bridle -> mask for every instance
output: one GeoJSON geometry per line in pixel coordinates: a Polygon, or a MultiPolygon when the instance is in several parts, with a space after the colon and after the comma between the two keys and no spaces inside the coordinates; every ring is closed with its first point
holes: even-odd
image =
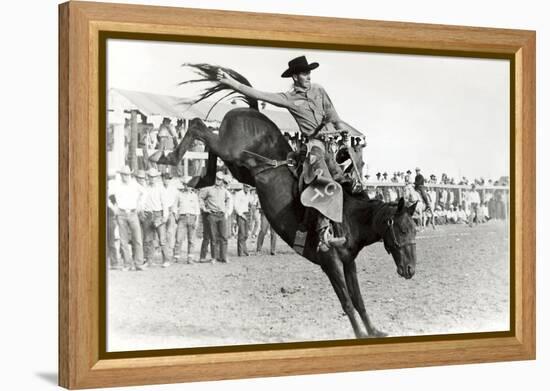
{"type": "Polygon", "coordinates": [[[386,221],[387,227],[383,236],[384,246],[388,254],[391,254],[391,251],[398,250],[405,246],[410,245],[416,246],[416,240],[411,240],[400,243],[397,239],[396,234],[395,236],[394,220],[390,218],[386,221]],[[389,236],[389,239],[386,237],[389,236]]]}

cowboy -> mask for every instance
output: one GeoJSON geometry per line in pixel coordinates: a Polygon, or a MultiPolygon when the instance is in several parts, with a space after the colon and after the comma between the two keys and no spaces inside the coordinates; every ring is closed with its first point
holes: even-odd
{"type": "Polygon", "coordinates": [[[123,270],[140,270],[143,263],[143,254],[142,235],[140,223],[138,218],[137,211],[142,192],[138,184],[132,180],[132,173],[129,167],[125,166],[118,172],[121,178],[121,182],[118,182],[114,187],[109,189],[114,201],[114,208],[119,229],[121,250],[124,261],[124,265],[123,270]],[[132,253],[129,248],[131,242],[132,246],[132,253]]]}
{"type": "Polygon", "coordinates": [[[237,222],[237,250],[238,256],[247,256],[249,255],[246,242],[248,238],[248,226],[250,206],[252,202],[252,198],[248,191],[248,188],[243,186],[240,182],[235,185],[236,190],[233,196],[234,210],[237,222]]]}
{"type": "Polygon", "coordinates": [[[143,207],[144,195],[146,191],[147,187],[147,179],[146,174],[144,170],[137,170],[134,175],[135,180],[140,190],[141,196],[140,196],[137,208],[138,216],[140,223],[141,230],[142,234],[142,243],[145,243],[145,239],[144,216],[142,212],[143,211],[143,207]]]}
{"type": "MultiPolygon", "coordinates": [[[[219,82],[245,95],[258,100],[270,103],[276,106],[286,108],[295,119],[302,134],[307,136],[307,145],[309,160],[312,170],[318,178],[325,172],[333,177],[328,179],[340,182],[344,180],[340,167],[335,163],[332,154],[326,154],[325,143],[320,134],[321,129],[328,123],[332,123],[337,131],[341,132],[345,127],[340,119],[328,95],[323,87],[311,83],[311,72],[320,65],[316,62],[309,63],[304,55],[288,61],[288,67],[280,77],[293,79],[293,87],[290,91],[283,93],[270,93],[261,91],[245,85],[233,79],[222,70],[218,71],[217,77],[219,82]]],[[[321,215],[317,222],[317,230],[321,239],[319,248],[323,251],[327,251],[332,246],[343,246],[346,241],[345,237],[333,237],[331,233],[331,227],[329,219],[325,216],[321,215]]],[[[342,200],[334,214],[337,218],[341,219],[342,200]]],[[[336,190],[341,190],[340,185],[335,184],[336,190]]]]}
{"type": "Polygon", "coordinates": [[[175,212],[178,218],[177,223],[176,242],[174,252],[174,260],[177,264],[179,260],[183,245],[184,240],[187,240],[187,258],[185,262],[191,265],[194,261],[192,253],[193,249],[193,241],[199,213],[200,213],[198,195],[185,183],[181,182],[177,188],[180,192],[177,196],[175,207],[175,212]]]}
{"type": "Polygon", "coordinates": [[[153,261],[154,251],[154,242],[157,236],[160,244],[163,258],[163,267],[170,267],[170,257],[166,236],[166,224],[169,218],[171,204],[170,204],[163,185],[159,179],[160,173],[156,168],[151,168],[147,171],[148,181],[148,186],[144,195],[143,207],[145,235],[145,253],[146,261],[145,266],[151,265],[153,261]]]}
{"type": "Polygon", "coordinates": [[[177,186],[172,181],[172,176],[170,172],[166,171],[161,174],[162,181],[165,192],[166,201],[170,207],[168,220],[166,224],[167,243],[170,253],[173,253],[174,249],[177,224],[178,217],[175,208],[176,201],[178,193],[177,186]]]}
{"type": "Polygon", "coordinates": [[[475,219],[476,224],[481,223],[481,220],[479,211],[479,207],[481,203],[479,193],[476,188],[476,184],[471,184],[471,190],[467,193],[466,198],[467,206],[469,210],[468,223],[469,227],[472,227],[475,219]]]}
{"type": "Polygon", "coordinates": [[[213,258],[222,263],[228,263],[227,256],[227,247],[228,237],[227,222],[228,212],[232,210],[231,197],[228,191],[223,184],[225,176],[220,170],[216,175],[215,185],[204,189],[200,196],[201,209],[205,211],[207,217],[211,240],[214,244],[213,248],[214,250],[213,258]]]}
{"type": "Polygon", "coordinates": [[[416,174],[414,184],[415,190],[416,190],[421,194],[423,201],[426,206],[426,210],[430,211],[431,210],[430,206],[430,202],[428,198],[428,196],[425,189],[425,180],[422,174],[421,173],[421,169],[418,167],[415,168],[416,174]]]}

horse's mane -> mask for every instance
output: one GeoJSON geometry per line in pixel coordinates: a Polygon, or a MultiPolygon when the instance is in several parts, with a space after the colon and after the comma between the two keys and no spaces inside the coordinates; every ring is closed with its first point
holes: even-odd
{"type": "Polygon", "coordinates": [[[368,197],[360,195],[354,195],[350,197],[355,200],[354,206],[352,206],[353,210],[358,212],[358,213],[366,218],[366,221],[376,222],[383,221],[393,216],[398,206],[397,202],[385,202],[378,199],[368,199],[368,197]]]}
{"type": "Polygon", "coordinates": [[[248,97],[219,82],[217,76],[219,70],[223,71],[239,82],[247,86],[252,87],[249,81],[243,76],[237,72],[229,68],[203,63],[194,64],[190,63],[185,63],[181,66],[190,68],[201,77],[200,78],[186,81],[179,83],[179,85],[208,82],[212,84],[211,86],[206,88],[193,100],[192,104],[195,104],[223,91],[227,93],[217,100],[210,109],[206,116],[207,117],[215,106],[221,101],[230,97],[234,99],[244,101],[252,109],[258,110],[258,102],[256,99],[248,97]]]}

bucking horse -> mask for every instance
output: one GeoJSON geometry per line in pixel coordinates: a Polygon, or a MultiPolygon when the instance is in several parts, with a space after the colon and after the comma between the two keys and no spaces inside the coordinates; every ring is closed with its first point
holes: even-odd
{"type": "MultiPolygon", "coordinates": [[[[258,110],[258,101],[244,96],[238,96],[248,103],[248,107],[235,108],[226,113],[216,134],[199,118],[192,119],[183,138],[177,147],[170,153],[156,152],[150,159],[157,164],[178,165],[195,140],[202,140],[209,152],[206,175],[200,181],[197,187],[214,184],[217,156],[221,159],[235,178],[242,183],[255,187],[265,216],[275,231],[292,248],[297,231],[304,221],[315,221],[315,219],[303,219],[306,211],[300,200],[299,180],[288,164],[287,158],[291,148],[279,128],[265,115],[258,110]]],[[[399,275],[407,279],[412,278],[415,272],[416,258],[415,225],[412,219],[416,204],[406,207],[403,197],[396,203],[386,203],[379,200],[371,200],[364,194],[353,194],[349,189],[344,192],[343,222],[341,226],[347,240],[343,247],[332,248],[324,252],[318,249],[318,235],[312,222],[308,227],[302,256],[320,267],[328,277],[357,338],[382,337],[388,335],[376,328],[367,313],[357,278],[356,257],[364,247],[382,241],[386,250],[393,258],[399,275]]],[[[205,89],[195,102],[205,99],[227,88],[216,81],[216,73],[221,69],[242,83],[250,86],[248,80],[234,70],[207,64],[186,64],[202,77],[196,80],[189,80],[181,84],[209,81],[212,87],[205,89]]],[[[234,90],[226,91],[225,97],[237,94],[234,90]]],[[[316,213],[313,208],[307,213],[316,213]]]]}

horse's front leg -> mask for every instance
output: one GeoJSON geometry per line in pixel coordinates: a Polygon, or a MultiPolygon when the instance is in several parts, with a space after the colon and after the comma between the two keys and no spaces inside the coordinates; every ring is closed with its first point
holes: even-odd
{"type": "Polygon", "coordinates": [[[369,335],[367,337],[384,337],[388,334],[380,331],[374,327],[366,311],[366,309],[360,289],[357,276],[356,264],[354,260],[344,265],[344,273],[348,289],[351,299],[365,326],[369,335]]]}
{"type": "Polygon", "coordinates": [[[349,319],[355,334],[356,338],[365,338],[369,336],[362,330],[361,321],[357,318],[357,314],[355,310],[349,293],[347,288],[341,263],[337,255],[333,251],[326,256],[327,260],[322,266],[322,269],[328,277],[332,285],[334,290],[338,297],[342,307],[349,319]]]}

